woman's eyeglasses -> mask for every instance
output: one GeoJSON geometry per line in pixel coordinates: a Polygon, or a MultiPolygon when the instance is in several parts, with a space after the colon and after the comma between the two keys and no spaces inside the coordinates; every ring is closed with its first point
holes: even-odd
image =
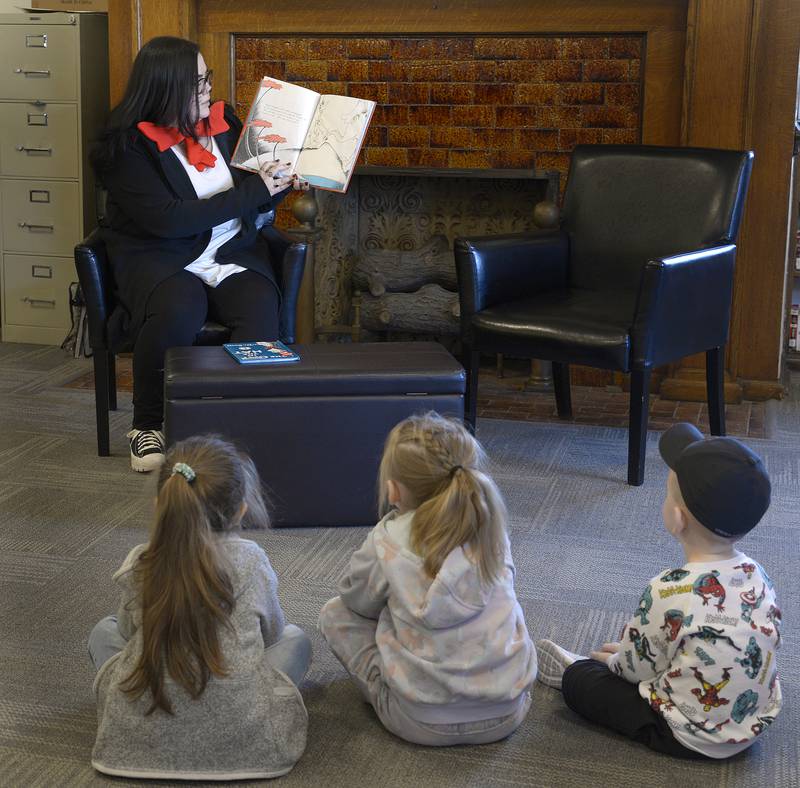
{"type": "Polygon", "coordinates": [[[206,87],[207,85],[211,85],[213,77],[213,69],[208,69],[205,74],[197,78],[197,88],[198,92],[202,92],[206,87]]]}

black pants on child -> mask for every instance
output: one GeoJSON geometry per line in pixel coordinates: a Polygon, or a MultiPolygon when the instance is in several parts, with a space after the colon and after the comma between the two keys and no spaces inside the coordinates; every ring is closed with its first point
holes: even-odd
{"type": "Polygon", "coordinates": [[[163,373],[165,352],[169,347],[192,346],[207,317],[232,329],[230,342],[241,342],[277,339],[279,326],[280,295],[274,283],[261,274],[248,270],[228,276],[215,288],[210,287],[192,273],[182,270],[159,284],[148,298],[145,321],[135,342],[133,364],[133,427],[137,429],[161,429],[163,418],[163,373]]]}
{"type": "Polygon", "coordinates": [[[562,694],[568,707],[589,721],[610,729],[663,754],[689,759],[708,760],[708,757],[685,747],[675,739],[667,722],[640,696],[638,685],[629,682],[612,673],[604,663],[590,659],[576,661],[565,670],[562,679],[562,694]]]}

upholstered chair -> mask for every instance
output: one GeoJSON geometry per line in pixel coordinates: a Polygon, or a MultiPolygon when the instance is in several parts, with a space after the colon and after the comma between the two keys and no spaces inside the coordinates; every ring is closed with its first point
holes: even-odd
{"type": "Polygon", "coordinates": [[[700,352],[706,355],[708,405],[711,433],[724,435],[723,365],[730,320],[736,241],[754,155],[747,151],[642,146],[576,146],[565,192],[560,230],[528,234],[456,239],[455,256],[459,286],[461,331],[467,367],[466,421],[475,427],[480,352],[552,361],[558,416],[571,419],[569,364],[578,364],[630,373],[630,392],[628,484],[639,485],[643,482],[651,371],[657,367],[700,352]]]}

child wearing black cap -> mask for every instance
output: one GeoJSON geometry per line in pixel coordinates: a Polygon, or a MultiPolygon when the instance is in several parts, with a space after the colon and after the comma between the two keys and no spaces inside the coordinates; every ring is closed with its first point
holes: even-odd
{"type": "Polygon", "coordinates": [[[606,643],[588,659],[571,653],[546,640],[537,643],[540,682],[562,690],[566,704],[582,716],[640,742],[656,751],[686,758],[727,758],[747,748],[774,720],[781,707],[781,690],[774,656],[780,642],[781,615],[771,581],[760,565],[734,548],[736,540],[754,528],[769,507],[771,486],[761,459],[739,441],[726,437],[706,439],[690,424],[678,424],[663,434],[658,448],[670,469],[662,513],[666,529],[681,543],[687,560],[683,567],[664,571],[650,581],[618,643],[606,643]]]}

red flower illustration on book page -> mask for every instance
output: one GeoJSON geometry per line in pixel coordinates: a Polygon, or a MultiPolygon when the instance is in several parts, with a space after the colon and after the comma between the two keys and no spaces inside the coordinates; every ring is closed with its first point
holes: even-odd
{"type": "Polygon", "coordinates": [[[272,128],[272,123],[267,120],[255,119],[250,122],[251,126],[255,127],[266,128],[272,128]]]}
{"type": "Polygon", "coordinates": [[[279,90],[281,90],[283,86],[279,83],[272,80],[268,78],[264,78],[261,83],[262,87],[267,88],[273,88],[279,90]]]}
{"type": "Polygon", "coordinates": [[[274,143],[273,153],[273,157],[277,157],[277,148],[278,144],[287,142],[286,138],[280,135],[276,134],[269,134],[265,136],[259,136],[259,141],[274,143]]]}

